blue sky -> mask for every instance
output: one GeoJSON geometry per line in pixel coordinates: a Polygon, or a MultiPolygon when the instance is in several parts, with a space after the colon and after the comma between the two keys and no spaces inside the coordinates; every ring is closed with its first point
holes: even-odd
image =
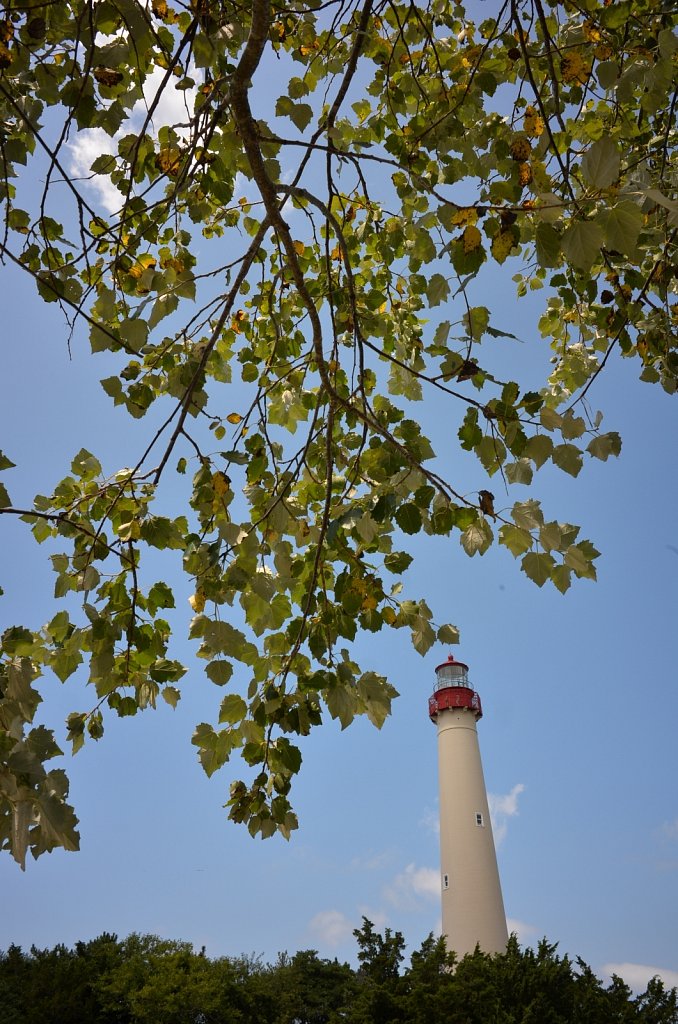
{"type": "MultiPolygon", "coordinates": [[[[635,364],[611,360],[590,394],[593,406],[604,410],[606,428],[620,430],[624,443],[620,459],[586,465],[577,480],[545,467],[532,488],[555,518],[577,523],[602,552],[597,584],[579,580],[565,596],[530,584],[504,549],[468,559],[455,539],[419,538],[407,586],[428,601],[438,621],[456,622],[463,634],[456,655],[467,661],[486,713],[479,728],[487,785],[495,806],[499,864],[508,918],[528,944],[545,935],[601,972],[617,969],[635,984],[657,971],[678,983],[678,799],[676,784],[678,553],[676,462],[676,399],[637,381],[635,364]]],[[[426,711],[436,666],[448,649],[435,649],[423,660],[410,647],[406,634],[369,635],[359,644],[362,661],[386,673],[402,695],[381,732],[359,721],[343,734],[332,720],[301,744],[305,762],[294,800],[301,826],[291,840],[253,841],[222,809],[238,764],[207,780],[189,741],[196,722],[215,720],[221,694],[204,676],[186,639],[190,584],[178,581],[175,655],[190,665],[179,706],[107,723],[106,738],[66,760],[83,840],[79,854],[56,853],[28,863],[25,875],[6,856],[0,863],[3,898],[0,946],[69,943],[107,931],[140,931],[189,940],[214,955],[316,948],[324,955],[351,959],[361,915],[404,932],[411,949],[439,926],[436,739],[426,711]]],[[[73,455],[84,443],[111,472],[133,461],[151,430],[149,422],[131,423],[112,408],[97,381],[115,368],[112,359],[90,357],[83,332],[77,331],[69,358],[63,321],[56,307],[41,305],[30,282],[4,267],[3,398],[0,408],[0,446],[20,466],[5,478],[15,504],[26,503],[64,476],[73,455]]],[[[39,625],[54,614],[50,566],[21,524],[2,516],[0,542],[0,624],[39,625]]],[[[496,324],[525,341],[493,341],[495,363],[539,379],[548,355],[537,335],[534,312],[542,300],[519,303],[499,276],[493,284],[496,324]]],[[[66,713],[87,706],[80,683],[44,679],[42,719],[63,737],[66,713]]],[[[456,429],[445,408],[431,400],[413,409],[444,448],[446,431],[453,449],[456,429]]],[[[470,491],[484,485],[471,463],[455,456],[452,466],[470,491]]],[[[528,494],[521,486],[504,496],[496,479],[492,483],[499,507],[528,494]]],[[[161,572],[172,583],[177,575],[169,561],[161,572]]]]}

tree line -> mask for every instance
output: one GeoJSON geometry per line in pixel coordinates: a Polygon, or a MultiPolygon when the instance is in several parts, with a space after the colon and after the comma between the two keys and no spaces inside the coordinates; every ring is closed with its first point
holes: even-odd
{"type": "Polygon", "coordinates": [[[321,957],[313,950],[279,954],[274,964],[253,956],[211,958],[188,943],[135,933],[122,940],[107,932],[90,941],[24,952],[17,944],[0,953],[0,1024],[286,1024],[422,1024],[434,1021],[444,1024],[612,1024],[678,1024],[678,990],[667,990],[659,978],[652,979],[643,993],[637,995],[616,975],[606,986],[582,959],[559,955],[556,945],[542,939],[536,949],[522,949],[513,935],[504,954],[491,956],[479,950],[457,961],[444,942],[429,935],[405,965],[405,939],[400,931],[379,931],[365,918],[356,931],[358,967],[321,957]]]}

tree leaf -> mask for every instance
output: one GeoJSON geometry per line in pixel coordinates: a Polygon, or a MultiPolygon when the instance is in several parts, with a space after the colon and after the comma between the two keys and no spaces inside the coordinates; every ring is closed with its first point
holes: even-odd
{"type": "Polygon", "coordinates": [[[610,456],[618,456],[621,451],[622,442],[619,434],[613,431],[594,437],[587,446],[587,451],[594,457],[603,461],[607,461],[610,456]]]}
{"type": "Polygon", "coordinates": [[[523,570],[529,578],[541,588],[545,582],[549,580],[555,564],[554,560],[551,555],[544,552],[530,552],[524,556],[521,563],[523,570]]]}
{"type": "Polygon", "coordinates": [[[222,701],[220,706],[219,721],[222,724],[236,724],[244,719],[247,714],[247,706],[244,700],[238,694],[228,694],[222,701]]]}
{"type": "Polygon", "coordinates": [[[518,557],[530,549],[534,543],[530,531],[519,526],[514,526],[510,524],[504,524],[500,527],[499,534],[499,539],[501,544],[508,548],[515,557],[518,557]]]}
{"type": "Polygon", "coordinates": [[[493,539],[492,529],[486,519],[480,517],[462,533],[460,539],[462,546],[468,555],[472,557],[475,553],[483,554],[487,551],[491,544],[493,539]]]}
{"type": "Polygon", "coordinates": [[[458,628],[455,625],[447,624],[440,627],[437,632],[437,639],[440,643],[447,644],[458,644],[460,636],[458,628]]]}
{"type": "Polygon", "coordinates": [[[448,297],[450,292],[450,288],[446,279],[440,273],[436,273],[431,276],[428,283],[426,292],[428,301],[430,306],[437,306],[444,302],[448,297]]]}
{"type": "Polygon", "coordinates": [[[313,109],[309,104],[303,103],[295,103],[287,96],[281,96],[276,103],[275,112],[277,116],[285,116],[290,118],[298,129],[302,132],[306,129],[313,117],[313,109]]]}
{"type": "Polygon", "coordinates": [[[621,160],[617,145],[609,136],[605,136],[592,144],[582,159],[581,168],[582,174],[589,183],[597,188],[606,188],[615,183],[619,177],[621,160]]]}
{"type": "Polygon", "coordinates": [[[630,256],[635,252],[639,235],[643,225],[643,214],[641,208],[631,201],[623,201],[598,213],[596,220],[602,227],[605,234],[605,243],[608,248],[630,256]]]}
{"type": "Polygon", "coordinates": [[[405,534],[414,534],[420,531],[422,526],[421,510],[414,503],[406,503],[397,509],[394,518],[398,525],[405,534]]]}
{"type": "Polygon", "coordinates": [[[595,221],[575,221],[565,232],[562,239],[562,248],[569,259],[575,266],[584,271],[589,271],[594,263],[599,258],[601,248],[604,242],[604,233],[602,227],[595,221]]]}

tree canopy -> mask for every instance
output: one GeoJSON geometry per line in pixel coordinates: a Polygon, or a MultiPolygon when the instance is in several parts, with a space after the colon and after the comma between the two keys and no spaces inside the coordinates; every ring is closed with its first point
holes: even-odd
{"type": "MultiPolygon", "coordinates": [[[[414,536],[423,532],[482,556],[495,542],[508,548],[530,580],[566,591],[574,578],[594,579],[597,550],[576,525],[549,518],[534,496],[504,505],[489,490],[492,475],[508,490],[548,463],[575,477],[587,458],[606,461],[622,442],[591,404],[592,386],[611,358],[635,359],[642,379],[674,393],[677,383],[675,276],[676,198],[676,12],[663,0],[514,0],[477,4],[383,0],[252,0],[63,0],[60,4],[7,0],[0,21],[0,196],[4,210],[3,263],[33,278],[40,297],[63,311],[65,341],[114,358],[118,370],[100,382],[114,405],[138,423],[138,444],[123,467],[102,467],[86,435],[63,480],[45,482],[33,501],[13,501],[10,472],[0,484],[0,515],[20,517],[50,554],[58,609],[47,624],[16,624],[3,632],[0,671],[0,842],[20,863],[56,846],[77,849],[78,835],[64,770],[47,765],[61,750],[51,730],[36,724],[42,674],[88,674],[93,699],[67,717],[72,750],[103,736],[106,714],[126,716],[163,701],[176,706],[185,669],[172,655],[166,611],[176,603],[172,585],[154,576],[160,551],[170,580],[178,562],[193,583],[191,633],[209,681],[227,688],[217,723],[198,724],[193,740],[206,773],[213,774],[237,751],[251,771],[230,786],[229,815],[258,835],[289,834],[298,825],[288,795],[302,758],[297,742],[329,713],[345,727],[359,714],[381,726],[397,693],[387,678],[357,663],[353,642],[360,633],[405,629],[418,653],[458,640],[455,625],[434,622],[427,602],[405,590],[414,536]],[[552,358],[537,387],[499,372],[494,338],[510,346],[520,333],[521,297],[545,297],[529,344],[552,358]],[[445,401],[458,443],[437,451],[420,422],[432,401],[445,401]],[[513,278],[518,302],[498,323],[490,306],[479,303],[499,274],[513,278]],[[477,457],[462,472],[458,453],[477,457]]],[[[11,445],[0,456],[0,471],[13,468],[11,445]]]]}
{"type": "Polygon", "coordinates": [[[280,955],[273,965],[251,957],[208,958],[204,949],[196,953],[191,944],[135,934],[121,940],[106,932],[94,940],[25,953],[15,945],[0,954],[0,1024],[154,1024],[159,1018],[168,1024],[234,1024],[429,1024],[432,1020],[452,1024],[509,1024],[547,1021],[551,1024],[609,1024],[676,1024],[678,1018],[677,994],[656,977],[636,997],[619,976],[604,985],[585,962],[558,955],[556,945],[543,940],[536,950],[521,949],[513,936],[505,954],[493,957],[478,951],[456,963],[441,939],[427,938],[403,968],[405,940],[399,931],[379,934],[365,918],[354,934],[358,944],[359,968],[320,957],[315,949],[280,955]]]}

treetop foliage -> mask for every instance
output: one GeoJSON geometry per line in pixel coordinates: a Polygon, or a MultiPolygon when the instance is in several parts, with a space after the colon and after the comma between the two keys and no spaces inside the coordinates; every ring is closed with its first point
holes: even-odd
{"type": "MultiPolygon", "coordinates": [[[[0,19],[0,198],[4,210],[3,263],[33,278],[41,299],[62,309],[69,339],[117,358],[118,371],[101,382],[112,403],[138,422],[140,442],[124,467],[102,467],[85,436],[66,476],[28,500],[12,501],[10,471],[0,485],[0,514],[19,517],[50,553],[59,608],[45,626],[16,624],[3,632],[0,674],[0,841],[17,858],[79,843],[65,772],[45,765],[61,751],[51,731],[35,723],[41,674],[88,673],[93,699],[67,718],[73,751],[104,733],[105,717],[178,701],[184,668],[169,650],[173,588],[147,569],[150,551],[181,562],[193,585],[191,635],[210,681],[226,689],[217,723],[198,725],[193,740],[208,775],[238,752],[252,773],[231,786],[228,815],[258,835],[289,834],[298,825],[288,795],[302,758],[294,739],[319,724],[325,710],[345,728],[359,714],[381,726],[397,693],[386,678],[357,664],[353,642],[360,633],[405,629],[418,653],[458,640],[455,625],[435,622],[427,602],[405,592],[409,539],[422,532],[481,556],[495,542],[507,548],[533,582],[566,591],[574,578],[595,579],[596,548],[571,524],[548,518],[534,495],[503,505],[489,489],[493,475],[508,492],[548,463],[575,477],[586,459],[607,460],[622,444],[590,405],[593,384],[612,356],[636,360],[641,378],[674,393],[677,381],[675,277],[676,197],[676,11],[666,0],[509,0],[468,6],[444,0],[415,4],[398,0],[252,0],[64,0],[58,3],[6,0],[0,19]],[[544,296],[538,329],[552,361],[539,386],[507,378],[496,366],[521,330],[504,309],[500,325],[482,300],[502,274],[513,278],[518,297],[544,296]],[[436,452],[418,412],[436,396],[457,420],[457,450],[436,452]],[[189,492],[181,515],[167,495],[189,492]]],[[[6,451],[0,470],[11,471],[13,452],[6,451]]]]}
{"type": "Polygon", "coordinates": [[[400,932],[375,933],[373,923],[365,919],[357,931],[359,968],[319,957],[314,949],[280,955],[273,965],[252,957],[210,959],[187,943],[134,934],[123,940],[106,933],[91,941],[25,953],[15,945],[0,954],[0,1024],[155,1024],[160,1019],[166,1024],[377,1024],[488,1024],[529,1024],[533,1022],[597,1024],[677,1024],[678,1012],[677,990],[666,990],[659,977],[650,981],[645,992],[635,996],[618,976],[605,986],[582,960],[558,956],[557,947],[543,939],[537,950],[521,950],[513,936],[504,955],[490,956],[479,951],[456,962],[441,940],[428,936],[403,970],[405,940],[400,932]]]}

